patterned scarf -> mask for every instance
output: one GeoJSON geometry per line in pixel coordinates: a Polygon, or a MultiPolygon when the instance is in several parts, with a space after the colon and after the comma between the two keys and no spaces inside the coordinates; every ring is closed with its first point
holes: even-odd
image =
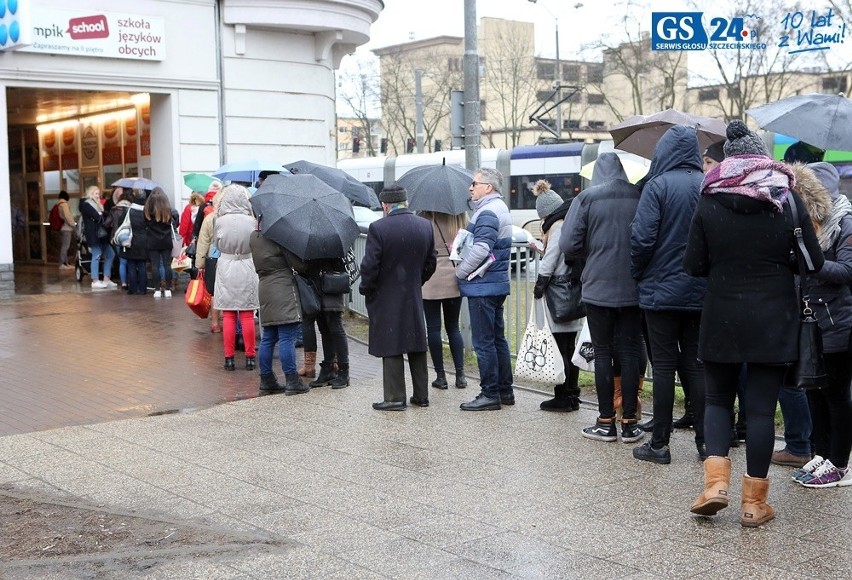
{"type": "Polygon", "coordinates": [[[826,251],[832,247],[840,233],[841,228],[840,223],[845,216],[852,214],[852,204],[845,195],[842,194],[833,196],[832,203],[832,208],[830,213],[821,225],[817,235],[821,250],[826,251]]]}
{"type": "Polygon", "coordinates": [[[791,170],[784,164],[761,155],[737,155],[727,158],[711,170],[705,177],[702,187],[702,195],[711,195],[723,193],[740,195],[751,198],[771,202],[777,212],[781,212],[788,195],[789,189],[795,185],[795,177],[791,170]]]}

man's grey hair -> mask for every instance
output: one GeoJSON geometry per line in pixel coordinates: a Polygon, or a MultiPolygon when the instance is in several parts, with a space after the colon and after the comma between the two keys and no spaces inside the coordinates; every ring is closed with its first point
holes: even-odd
{"type": "Polygon", "coordinates": [[[501,172],[494,168],[483,167],[476,170],[476,172],[482,176],[482,183],[490,184],[495,193],[502,193],[503,176],[501,172]]]}

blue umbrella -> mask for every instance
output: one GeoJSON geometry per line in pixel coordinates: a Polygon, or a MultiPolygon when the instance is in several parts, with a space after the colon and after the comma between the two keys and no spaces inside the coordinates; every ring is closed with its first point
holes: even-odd
{"type": "Polygon", "coordinates": [[[251,159],[232,163],[224,165],[211,174],[220,180],[253,184],[257,181],[260,173],[266,171],[271,171],[276,173],[280,173],[285,170],[282,164],[276,161],[251,159]]]}
{"type": "Polygon", "coordinates": [[[124,177],[111,184],[112,187],[120,187],[130,189],[141,189],[146,191],[150,191],[157,187],[165,189],[162,184],[146,178],[140,177],[124,177]]]}

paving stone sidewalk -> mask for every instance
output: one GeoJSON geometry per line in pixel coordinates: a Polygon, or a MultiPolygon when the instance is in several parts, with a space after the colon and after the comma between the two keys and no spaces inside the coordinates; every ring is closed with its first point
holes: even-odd
{"type": "MultiPolygon", "coordinates": [[[[275,547],[169,558],[133,576],[148,578],[385,578],[589,578],[743,578],[838,577],[852,565],[852,489],[806,490],[789,481],[790,470],[772,466],[771,501],[779,513],[776,520],[756,530],[741,529],[737,504],[712,519],[694,518],[686,511],[701,487],[701,469],[688,431],[674,434],[672,465],[660,466],[633,461],[630,444],[588,442],[578,432],[593,421],[597,411],[587,405],[575,414],[551,414],[538,411],[539,395],[519,390],[516,405],[497,412],[463,413],[457,405],[475,395],[475,389],[430,392],[430,407],[389,414],[373,411],[369,404],[382,396],[375,365],[363,352],[353,351],[353,386],[344,390],[317,389],[305,395],[250,398],[173,414],[94,422],[0,437],[0,485],[21,493],[276,539],[275,547]]],[[[67,398],[84,407],[129,384],[135,389],[173,390],[162,403],[185,409],[194,392],[252,396],[247,372],[224,373],[219,369],[221,352],[210,348],[205,322],[175,317],[178,308],[163,301],[139,312],[126,296],[76,296],[22,301],[0,307],[0,318],[7,330],[0,339],[0,385],[4,401],[27,394],[37,409],[61,404],[67,398]]],[[[738,504],[746,451],[733,449],[732,503],[738,504]]],[[[0,561],[0,577],[38,577],[38,564],[23,566],[0,561]]]]}

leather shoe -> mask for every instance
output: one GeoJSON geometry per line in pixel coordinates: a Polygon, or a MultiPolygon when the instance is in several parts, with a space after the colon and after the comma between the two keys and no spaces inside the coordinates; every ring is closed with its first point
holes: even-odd
{"type": "Polygon", "coordinates": [[[673,429],[688,429],[694,427],[694,418],[691,412],[687,412],[680,418],[674,421],[672,425],[673,429]]]}
{"type": "Polygon", "coordinates": [[[405,402],[393,402],[383,401],[381,402],[373,403],[372,406],[374,410],[387,411],[401,411],[406,410],[407,406],[405,402]]]}
{"type": "Polygon", "coordinates": [[[647,421],[638,424],[638,426],[642,431],[647,432],[651,432],[653,431],[654,423],[654,418],[652,417],[647,421]]]}
{"type": "Polygon", "coordinates": [[[511,406],[515,405],[515,398],[513,394],[509,394],[511,395],[501,395],[500,398],[501,405],[511,406]]]}
{"type": "Polygon", "coordinates": [[[428,407],[429,403],[428,399],[418,399],[412,396],[409,401],[411,404],[416,406],[423,407],[428,407]]]}
{"type": "Polygon", "coordinates": [[[501,400],[498,398],[493,398],[489,397],[484,394],[479,394],[474,400],[460,405],[460,409],[466,411],[476,411],[501,410],[501,400]]]}
{"type": "Polygon", "coordinates": [[[653,449],[652,442],[648,441],[642,445],[633,449],[632,453],[634,458],[638,460],[646,461],[658,464],[671,464],[671,456],[669,446],[666,445],[659,449],[653,449]]]}
{"type": "Polygon", "coordinates": [[[786,447],[784,449],[773,452],[771,459],[771,463],[778,465],[801,468],[812,459],[809,455],[799,455],[791,453],[786,447]]]}

